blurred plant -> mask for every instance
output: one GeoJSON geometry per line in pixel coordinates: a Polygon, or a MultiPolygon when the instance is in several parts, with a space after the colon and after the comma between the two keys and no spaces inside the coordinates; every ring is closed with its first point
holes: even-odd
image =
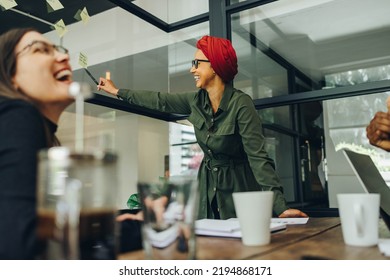
{"type": "Polygon", "coordinates": [[[380,172],[386,172],[390,171],[390,161],[389,164],[383,164],[386,163],[386,158],[384,154],[377,151],[376,149],[372,148],[367,148],[361,145],[359,145],[352,143],[340,142],[342,143],[337,144],[335,148],[336,152],[337,151],[344,149],[348,149],[354,151],[358,153],[365,154],[370,156],[380,172]]]}

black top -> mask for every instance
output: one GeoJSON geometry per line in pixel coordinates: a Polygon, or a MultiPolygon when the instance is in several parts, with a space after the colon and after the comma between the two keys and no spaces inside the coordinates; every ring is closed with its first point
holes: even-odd
{"type": "Polygon", "coordinates": [[[44,122],[46,122],[50,133],[54,135],[57,129],[57,125],[42,117],[39,111],[31,104],[25,101],[19,100],[13,100],[0,97],[0,211],[1,215],[0,220],[0,259],[32,259],[34,255],[35,234],[36,222],[36,188],[37,166],[37,153],[40,149],[48,147],[45,133],[44,122]]]}

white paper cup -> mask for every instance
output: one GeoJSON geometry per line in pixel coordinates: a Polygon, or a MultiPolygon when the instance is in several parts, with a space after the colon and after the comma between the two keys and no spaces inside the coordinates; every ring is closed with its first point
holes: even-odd
{"type": "Polygon", "coordinates": [[[244,245],[251,246],[265,245],[270,243],[271,236],[270,229],[270,224],[272,215],[273,201],[273,191],[253,191],[251,192],[241,192],[233,193],[233,199],[238,220],[240,224],[242,235],[242,241],[244,245]]]}
{"type": "Polygon", "coordinates": [[[343,236],[344,241],[347,245],[358,246],[375,246],[378,242],[379,214],[380,194],[338,194],[337,196],[343,236]]]}

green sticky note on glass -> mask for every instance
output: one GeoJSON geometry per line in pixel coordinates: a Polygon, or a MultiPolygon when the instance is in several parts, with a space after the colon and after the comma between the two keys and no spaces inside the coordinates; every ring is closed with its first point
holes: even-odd
{"type": "Polygon", "coordinates": [[[12,8],[18,5],[16,2],[17,1],[11,0],[0,0],[0,5],[2,9],[3,10],[7,10],[12,8]]]}
{"type": "Polygon", "coordinates": [[[47,5],[47,9],[49,13],[55,11],[59,10],[64,8],[64,7],[60,1],[58,0],[46,0],[47,5]]]}
{"type": "Polygon", "coordinates": [[[54,24],[54,27],[60,37],[63,37],[68,31],[63,20],[62,19],[58,21],[54,24]]]}
{"type": "Polygon", "coordinates": [[[81,18],[81,14],[82,10],[78,9],[78,10],[74,16],[75,19],[79,21],[83,20],[81,18]]]}
{"type": "Polygon", "coordinates": [[[88,58],[86,54],[80,52],[79,57],[79,58],[78,62],[81,67],[86,68],[87,68],[88,64],[88,58]]]}
{"type": "Polygon", "coordinates": [[[81,12],[81,14],[80,15],[83,22],[83,23],[87,24],[85,23],[88,23],[90,17],[88,13],[86,6],[81,12]]]}
{"type": "Polygon", "coordinates": [[[89,14],[86,7],[85,7],[81,10],[79,9],[75,15],[74,18],[79,21],[81,21],[85,24],[87,24],[90,18],[89,14]]]}

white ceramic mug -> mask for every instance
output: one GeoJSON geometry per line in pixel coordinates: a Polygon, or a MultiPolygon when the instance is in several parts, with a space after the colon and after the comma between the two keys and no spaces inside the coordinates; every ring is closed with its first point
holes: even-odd
{"type": "Polygon", "coordinates": [[[242,241],[244,245],[253,246],[269,244],[271,239],[270,226],[273,204],[273,191],[251,191],[249,192],[241,192],[233,193],[233,199],[238,220],[240,224],[242,235],[242,241]]]}
{"type": "Polygon", "coordinates": [[[375,194],[360,193],[358,194],[338,194],[337,197],[344,241],[347,245],[358,246],[375,246],[378,242],[379,212],[380,198],[380,194],[375,194]]]}

